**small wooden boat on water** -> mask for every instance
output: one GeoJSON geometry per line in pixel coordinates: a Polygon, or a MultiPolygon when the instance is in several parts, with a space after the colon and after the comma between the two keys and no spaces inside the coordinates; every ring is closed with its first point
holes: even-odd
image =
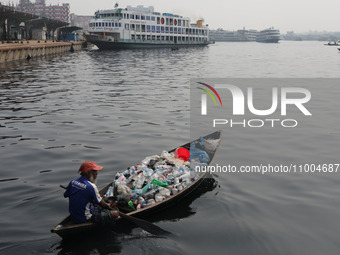
{"type": "MultiPolygon", "coordinates": [[[[173,195],[168,197],[162,201],[156,202],[155,204],[126,213],[126,215],[132,216],[136,218],[144,218],[151,215],[155,214],[160,211],[175,205],[178,201],[192,193],[202,182],[206,178],[209,173],[208,171],[199,172],[199,174],[197,178],[186,187],[184,189],[173,195]]],[[[51,232],[57,234],[63,238],[73,237],[85,232],[96,229],[103,227],[90,221],[80,224],[76,224],[72,222],[69,216],[68,216],[59,223],[59,224],[51,229],[51,232]]],[[[221,135],[221,131],[217,131],[215,132],[203,137],[205,139],[220,139],[221,135]]],[[[210,160],[207,164],[211,165],[214,159],[218,146],[217,146],[213,152],[208,153],[210,160]]],[[[108,189],[112,184],[112,181],[99,191],[101,197],[106,193],[108,189]]],[[[191,142],[190,142],[178,147],[185,148],[189,150],[191,142]]],[[[116,223],[124,219],[122,217],[118,217],[115,221],[116,223]]],[[[177,148],[169,151],[169,153],[174,152],[177,148]]],[[[194,142],[199,140],[195,140],[194,142]]]]}

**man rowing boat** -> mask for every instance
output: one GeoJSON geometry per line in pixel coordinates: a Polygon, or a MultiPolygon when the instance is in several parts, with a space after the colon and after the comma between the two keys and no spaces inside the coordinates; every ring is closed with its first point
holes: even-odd
{"type": "Polygon", "coordinates": [[[111,222],[118,217],[119,213],[115,210],[111,210],[111,206],[115,207],[117,202],[111,205],[105,202],[100,195],[98,189],[96,185],[96,181],[98,172],[104,168],[91,161],[86,161],[81,164],[78,172],[79,172],[81,176],[71,181],[70,182],[64,194],[64,198],[69,197],[69,210],[70,216],[73,222],[78,223],[83,223],[90,220],[97,223],[106,224],[111,222]]]}

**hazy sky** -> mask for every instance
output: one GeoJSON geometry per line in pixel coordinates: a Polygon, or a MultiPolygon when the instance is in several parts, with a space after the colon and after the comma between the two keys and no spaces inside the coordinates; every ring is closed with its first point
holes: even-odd
{"type": "MultiPolygon", "coordinates": [[[[199,18],[204,18],[206,23],[212,29],[222,28],[226,30],[235,30],[244,28],[260,29],[264,29],[272,26],[279,29],[283,33],[293,30],[296,32],[321,31],[325,30],[330,31],[340,31],[340,0],[223,0],[166,0],[122,0],[118,2],[120,7],[124,7],[127,5],[138,6],[136,5],[154,6],[155,11],[164,12],[169,12],[189,17],[194,21],[199,18]]],[[[112,9],[117,1],[99,0],[46,0],[46,4],[70,3],[71,8],[71,12],[80,15],[92,15],[97,9],[112,9]]]]}

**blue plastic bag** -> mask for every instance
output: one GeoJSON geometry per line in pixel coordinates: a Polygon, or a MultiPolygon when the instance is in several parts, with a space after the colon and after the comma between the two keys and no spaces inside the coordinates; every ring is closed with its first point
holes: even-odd
{"type": "Polygon", "coordinates": [[[199,159],[201,163],[208,163],[210,162],[210,158],[208,154],[203,150],[196,148],[195,142],[192,142],[190,146],[190,160],[198,158],[199,159]]]}

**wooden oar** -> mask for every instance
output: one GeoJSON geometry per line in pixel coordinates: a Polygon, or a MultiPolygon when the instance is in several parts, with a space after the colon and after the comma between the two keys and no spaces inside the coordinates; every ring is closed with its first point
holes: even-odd
{"type": "Polygon", "coordinates": [[[134,223],[139,226],[139,227],[152,234],[157,235],[172,235],[172,233],[165,230],[147,221],[137,218],[131,216],[126,214],[119,211],[118,212],[121,217],[126,219],[134,223]]]}
{"type": "MultiPolygon", "coordinates": [[[[139,227],[152,234],[157,235],[168,235],[173,234],[149,222],[126,214],[122,212],[118,211],[119,215],[123,218],[132,222],[139,226],[139,227]]],[[[60,185],[61,188],[66,189],[66,187],[62,185],[60,185]]]]}

